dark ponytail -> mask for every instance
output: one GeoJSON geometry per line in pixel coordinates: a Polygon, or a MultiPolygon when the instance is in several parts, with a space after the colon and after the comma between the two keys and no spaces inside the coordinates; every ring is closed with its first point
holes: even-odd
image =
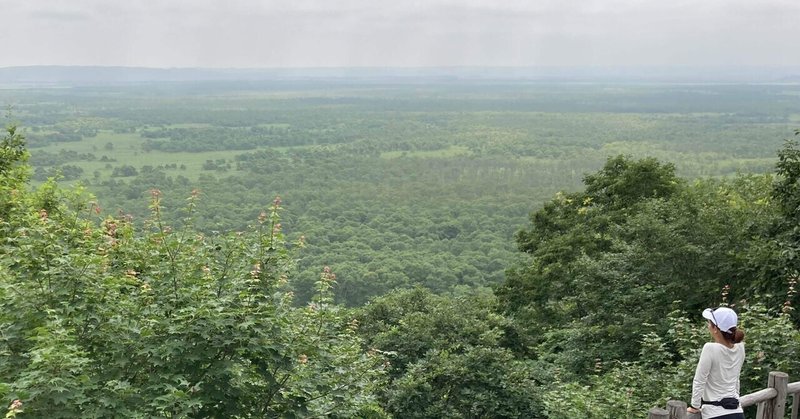
{"type": "Polygon", "coordinates": [[[734,344],[739,343],[743,341],[745,336],[744,331],[735,327],[733,327],[727,332],[721,332],[723,337],[729,342],[734,344]]]}

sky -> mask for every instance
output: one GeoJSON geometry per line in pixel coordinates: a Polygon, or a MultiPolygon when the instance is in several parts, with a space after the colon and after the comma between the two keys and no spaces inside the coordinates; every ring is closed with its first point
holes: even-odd
{"type": "Polygon", "coordinates": [[[800,66],[800,0],[341,0],[0,0],[0,67],[28,65],[83,65],[165,67],[256,68],[292,67],[416,67],[475,66],[800,66]]]}

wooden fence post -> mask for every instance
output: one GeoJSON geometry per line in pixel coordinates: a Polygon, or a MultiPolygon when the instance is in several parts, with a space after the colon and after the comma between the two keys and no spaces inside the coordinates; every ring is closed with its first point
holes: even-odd
{"type": "Polygon", "coordinates": [[[669,419],[669,413],[666,409],[656,408],[654,407],[649,410],[648,419],[669,419]]]}
{"type": "Polygon", "coordinates": [[[774,388],[777,392],[776,397],[764,404],[763,417],[765,419],[783,419],[786,411],[786,403],[788,388],[788,374],[781,372],[776,372],[774,371],[769,373],[768,384],[768,388],[774,388]]]}
{"type": "Polygon", "coordinates": [[[669,419],[686,419],[688,414],[687,409],[687,405],[684,401],[671,400],[667,402],[667,409],[669,413],[669,419]]]}

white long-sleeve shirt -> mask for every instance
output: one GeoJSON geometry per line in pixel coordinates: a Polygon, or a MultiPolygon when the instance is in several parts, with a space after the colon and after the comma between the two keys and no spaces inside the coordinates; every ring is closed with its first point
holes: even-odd
{"type": "MultiPolygon", "coordinates": [[[[724,345],[714,342],[704,344],[696,370],[693,382],[691,404],[694,408],[701,408],[701,399],[707,401],[718,401],[726,397],[732,397],[739,398],[739,376],[745,357],[744,343],[735,344],[733,348],[729,348],[724,345]]],[[[701,411],[703,419],[716,417],[739,412],[743,412],[742,408],[728,410],[720,406],[703,405],[701,411]]]]}

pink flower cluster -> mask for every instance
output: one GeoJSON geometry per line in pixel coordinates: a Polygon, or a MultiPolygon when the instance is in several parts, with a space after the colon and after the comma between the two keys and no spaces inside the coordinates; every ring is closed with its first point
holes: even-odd
{"type": "Polygon", "coordinates": [[[795,309],[792,305],[792,301],[795,297],[797,293],[796,287],[798,282],[798,275],[795,274],[789,277],[788,282],[787,296],[786,300],[783,305],[782,311],[785,313],[789,313],[795,309]]]}
{"type": "Polygon", "coordinates": [[[18,399],[14,399],[8,408],[8,412],[5,417],[8,418],[15,418],[17,413],[21,413],[23,412],[22,408],[24,404],[18,399]]]}
{"type": "Polygon", "coordinates": [[[331,282],[335,281],[336,277],[336,275],[332,272],[330,267],[326,265],[323,269],[323,272],[321,276],[322,280],[331,282]]]}
{"type": "Polygon", "coordinates": [[[730,285],[726,284],[722,289],[721,298],[722,303],[727,304],[727,300],[728,296],[730,293],[730,289],[731,289],[730,285]]]}
{"type": "Polygon", "coordinates": [[[250,271],[250,274],[253,279],[258,279],[259,275],[261,271],[261,265],[260,263],[256,263],[253,267],[253,270],[250,271]]]}

